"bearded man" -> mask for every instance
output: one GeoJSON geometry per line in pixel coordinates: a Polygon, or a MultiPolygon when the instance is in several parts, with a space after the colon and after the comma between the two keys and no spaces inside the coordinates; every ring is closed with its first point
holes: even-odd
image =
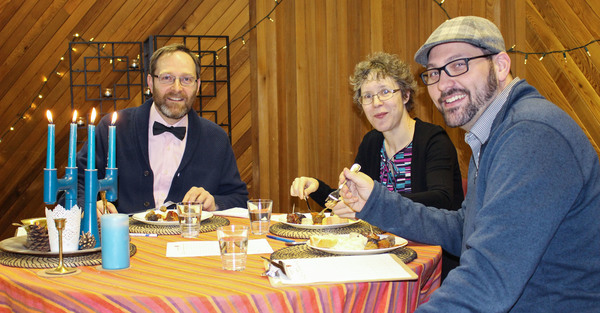
{"type": "Polygon", "coordinates": [[[439,26],[415,55],[415,61],[425,67],[421,77],[434,103],[444,116],[446,124],[466,130],[465,140],[473,150],[469,166],[467,194],[461,208],[456,211],[438,210],[412,201],[388,190],[362,173],[353,173],[345,169],[339,180],[349,180],[342,190],[343,200],[332,209],[341,217],[356,217],[411,240],[440,245],[452,254],[460,255],[460,265],[450,272],[439,289],[434,292],[428,302],[420,306],[415,312],[509,312],[513,313],[580,312],[598,312],[600,301],[600,167],[597,153],[580,127],[563,111],[542,96],[532,85],[510,73],[511,60],[505,49],[504,40],[498,28],[490,21],[481,17],[467,16],[450,19],[439,26]]]}

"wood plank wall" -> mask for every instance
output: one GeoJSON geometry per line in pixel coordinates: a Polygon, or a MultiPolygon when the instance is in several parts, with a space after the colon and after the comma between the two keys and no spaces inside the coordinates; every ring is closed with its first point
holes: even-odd
{"type": "MultiPolygon", "coordinates": [[[[340,169],[351,164],[361,138],[371,127],[353,106],[348,81],[355,64],[372,52],[382,50],[397,54],[411,64],[415,76],[421,69],[412,59],[414,53],[436,27],[447,18],[442,8],[431,0],[281,0],[281,4],[271,16],[275,22],[265,21],[245,37],[246,45],[238,41],[230,45],[232,93],[232,143],[242,178],[246,182],[253,197],[274,198],[276,211],[288,211],[294,202],[289,196],[289,184],[298,175],[314,176],[335,184],[340,169]]],[[[151,35],[227,35],[232,39],[240,36],[265,16],[274,6],[274,0],[194,0],[190,1],[118,0],[8,0],[0,2],[0,153],[0,240],[13,234],[12,222],[43,215],[42,190],[46,148],[46,110],[51,108],[57,125],[56,158],[60,178],[66,164],[68,125],[71,115],[68,67],[59,61],[77,32],[86,40],[105,41],[143,41],[151,35]]],[[[570,49],[600,38],[600,5],[594,0],[446,0],[442,6],[450,16],[475,15],[486,17],[498,24],[505,37],[507,45],[523,51],[546,51],[570,49]]],[[[566,111],[580,124],[596,147],[600,141],[599,118],[599,79],[600,45],[595,43],[588,46],[591,56],[581,49],[569,52],[565,62],[562,54],[547,55],[541,62],[538,56],[530,55],[525,66],[523,54],[513,54],[513,73],[535,85],[545,95],[566,111]]],[[[420,85],[414,115],[424,120],[443,125],[443,120],[432,104],[424,87],[420,85]]],[[[458,150],[464,176],[471,151],[463,140],[464,132],[457,129],[447,129],[458,150]]],[[[77,110],[87,113],[96,104],[85,100],[80,92],[75,94],[77,110]]],[[[139,105],[143,96],[138,90],[129,101],[118,102],[117,108],[139,105]]],[[[223,97],[207,105],[222,111],[223,97]]],[[[109,76],[96,78],[102,83],[110,80],[109,76]]],[[[297,207],[304,208],[304,204],[295,202],[297,207]]]]}

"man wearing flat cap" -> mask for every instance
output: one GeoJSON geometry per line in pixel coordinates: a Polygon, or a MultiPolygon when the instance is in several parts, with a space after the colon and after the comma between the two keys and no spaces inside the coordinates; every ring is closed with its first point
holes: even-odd
{"type": "Polygon", "coordinates": [[[361,173],[355,174],[345,169],[339,178],[349,180],[342,193],[345,201],[334,208],[334,213],[348,217],[356,217],[411,240],[440,245],[449,252],[460,255],[460,266],[450,272],[442,285],[416,312],[600,312],[600,167],[598,155],[579,126],[563,111],[540,95],[538,91],[523,79],[513,78],[510,70],[511,60],[506,52],[503,38],[498,28],[487,19],[469,16],[450,19],[439,26],[415,55],[415,60],[426,68],[420,76],[437,108],[443,115],[447,126],[463,128],[466,132],[465,139],[472,149],[468,178],[468,193],[459,211],[434,210],[391,192],[361,173]]]}

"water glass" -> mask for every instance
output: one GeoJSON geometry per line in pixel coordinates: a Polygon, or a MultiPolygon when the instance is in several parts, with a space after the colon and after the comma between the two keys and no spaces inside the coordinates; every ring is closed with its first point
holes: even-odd
{"type": "Polygon", "coordinates": [[[252,234],[256,235],[260,235],[267,234],[269,231],[270,222],[272,211],[272,200],[268,199],[252,199],[247,201],[247,205],[251,227],[252,234]]]}
{"type": "Polygon", "coordinates": [[[201,218],[202,212],[202,204],[198,202],[189,201],[191,202],[180,202],[176,205],[179,218],[180,227],[181,231],[181,236],[184,238],[198,238],[200,231],[201,218]]]}
{"type": "Polygon", "coordinates": [[[248,241],[248,226],[232,225],[217,227],[217,235],[219,243],[222,262],[222,268],[225,270],[240,271],[245,270],[248,241]]]}

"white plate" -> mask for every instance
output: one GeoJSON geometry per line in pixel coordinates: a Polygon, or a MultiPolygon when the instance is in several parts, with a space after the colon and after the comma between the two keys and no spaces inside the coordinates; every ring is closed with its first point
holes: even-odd
{"type": "MultiPolygon", "coordinates": [[[[133,219],[140,222],[153,225],[171,226],[175,225],[179,225],[179,221],[149,221],[145,219],[145,214],[146,216],[147,212],[142,212],[132,215],[133,219]]],[[[204,220],[209,218],[213,216],[212,212],[207,212],[203,211],[202,213],[201,220],[204,220]]],[[[156,210],[157,214],[161,210],[156,210]]],[[[174,210],[166,210],[169,211],[176,211],[174,210]]]]}
{"type": "MultiPolygon", "coordinates": [[[[395,237],[395,245],[392,247],[379,249],[359,250],[340,250],[328,248],[322,248],[314,246],[310,244],[310,240],[307,241],[307,246],[314,249],[333,254],[348,255],[361,255],[378,254],[388,252],[407,245],[408,241],[406,239],[396,236],[395,237]]],[[[382,239],[387,237],[391,235],[379,235],[382,239]]],[[[343,234],[338,236],[344,236],[343,234]]]]}
{"type": "MultiPolygon", "coordinates": [[[[318,225],[320,224],[315,225],[297,224],[287,222],[287,214],[282,214],[280,218],[279,222],[296,228],[307,229],[328,229],[339,228],[351,225],[359,222],[361,220],[354,220],[350,219],[348,223],[335,224],[329,225],[318,225]]],[[[308,213],[305,214],[302,214],[306,217],[304,218],[310,218],[312,221],[312,215],[308,213]]],[[[331,214],[325,213],[327,217],[331,214]]]]}

